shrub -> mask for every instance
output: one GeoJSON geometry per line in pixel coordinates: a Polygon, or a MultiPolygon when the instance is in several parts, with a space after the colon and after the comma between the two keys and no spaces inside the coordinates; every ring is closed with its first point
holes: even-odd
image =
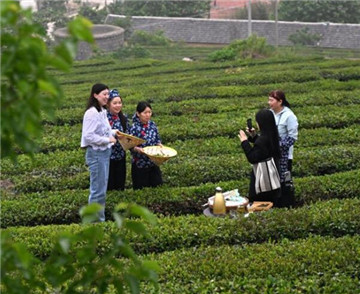
{"type": "Polygon", "coordinates": [[[262,37],[258,37],[255,35],[251,35],[248,39],[242,40],[238,40],[234,41],[229,45],[221,50],[213,52],[208,58],[212,61],[216,61],[233,60],[237,58],[242,59],[250,58],[250,59],[267,57],[271,55],[274,51],[274,47],[267,44],[266,39],[262,37]]]}
{"type": "Polygon", "coordinates": [[[131,21],[131,17],[127,16],[126,18],[121,19],[117,19],[114,24],[116,26],[118,26],[124,29],[125,31],[124,35],[124,39],[127,40],[130,38],[133,33],[133,30],[131,21]]]}
{"type": "Polygon", "coordinates": [[[105,8],[101,9],[98,8],[98,6],[94,7],[88,6],[90,5],[83,5],[85,4],[81,5],[81,6],[78,14],[89,19],[92,23],[96,24],[100,24],[104,23],[105,19],[107,15],[107,12],[105,8]]]}
{"type": "Polygon", "coordinates": [[[150,51],[145,48],[138,45],[134,45],[132,46],[124,47],[116,51],[113,55],[114,58],[124,59],[133,58],[142,58],[149,57],[150,55],[150,51]]]}
{"type": "Polygon", "coordinates": [[[309,28],[306,27],[296,31],[296,33],[289,35],[288,39],[295,45],[313,46],[317,44],[321,39],[321,35],[316,33],[313,34],[309,32],[309,28]]]}
{"type": "Polygon", "coordinates": [[[164,32],[162,31],[157,31],[153,33],[145,32],[147,31],[143,31],[139,30],[141,31],[136,31],[131,37],[129,41],[131,45],[132,44],[135,44],[153,46],[169,46],[171,40],[164,36],[164,32]]]}
{"type": "Polygon", "coordinates": [[[212,61],[221,61],[234,60],[236,57],[236,53],[234,50],[227,47],[222,49],[214,52],[209,55],[209,60],[212,61]]]}
{"type": "MultiPolygon", "coordinates": [[[[251,18],[254,20],[269,20],[273,18],[274,11],[275,7],[274,8],[275,4],[276,3],[268,1],[270,2],[253,2],[251,5],[251,18]]],[[[245,7],[244,8],[238,9],[236,13],[235,14],[235,18],[238,19],[248,19],[248,9],[249,8],[245,7]]]]}

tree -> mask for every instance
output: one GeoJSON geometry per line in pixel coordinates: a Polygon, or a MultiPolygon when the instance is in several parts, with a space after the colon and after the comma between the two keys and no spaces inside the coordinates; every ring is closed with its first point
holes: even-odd
{"type": "MultiPolygon", "coordinates": [[[[97,243],[104,233],[104,228],[100,225],[90,225],[78,234],[63,233],[56,241],[52,252],[47,260],[42,263],[20,243],[15,244],[7,234],[3,232],[1,238],[1,282],[0,289],[7,293],[106,293],[111,286],[118,293],[123,293],[125,288],[129,288],[131,293],[140,293],[140,281],[147,280],[153,282],[157,288],[157,263],[140,260],[123,236],[127,232],[148,236],[144,225],[133,218],[138,217],[153,225],[156,221],[155,217],[145,208],[131,204],[119,204],[113,215],[119,231],[110,238],[111,243],[106,251],[99,255],[97,251],[97,243]]],[[[42,26],[33,22],[30,10],[22,10],[17,1],[2,1],[1,6],[1,118],[1,156],[16,158],[16,151],[34,154],[37,145],[36,138],[41,135],[42,115],[53,116],[55,109],[59,104],[62,93],[59,83],[48,74],[49,67],[64,71],[69,70],[76,55],[77,43],[81,40],[92,43],[91,22],[84,18],[79,18],[69,23],[68,28],[71,37],[54,48],[54,52],[49,51],[44,40],[45,33],[42,26]]],[[[96,203],[81,209],[80,213],[85,224],[92,223],[96,219],[101,206],[96,203]]]]}
{"type": "Polygon", "coordinates": [[[131,15],[142,16],[157,16],[180,17],[195,17],[200,18],[205,17],[209,15],[210,7],[210,0],[205,0],[201,1],[195,0],[165,0],[151,1],[141,0],[137,1],[127,0],[122,1],[116,1],[113,3],[108,5],[109,12],[115,14],[131,15]]]}
{"type": "Polygon", "coordinates": [[[34,22],[39,23],[47,30],[47,24],[54,21],[55,28],[64,27],[69,20],[66,16],[67,9],[66,8],[66,4],[69,0],[55,0],[57,1],[49,0],[42,0],[37,2],[37,12],[34,12],[32,17],[33,17],[34,22]]]}
{"type": "Polygon", "coordinates": [[[299,1],[280,1],[279,10],[279,19],[286,21],[320,22],[350,23],[360,23],[360,1],[356,0],[343,1],[339,0],[336,1],[332,0],[303,0],[299,1]]]}
{"type": "MultiPolygon", "coordinates": [[[[133,218],[138,217],[152,225],[156,224],[156,217],[145,208],[131,204],[119,204],[116,209],[114,216],[118,230],[117,234],[113,234],[109,241],[109,246],[100,255],[97,251],[97,245],[105,233],[105,226],[91,224],[86,226],[79,232],[75,234],[64,232],[59,235],[48,258],[42,262],[34,256],[20,243],[13,243],[10,236],[5,233],[2,234],[0,256],[1,254],[1,289],[6,293],[108,293],[110,287],[116,293],[124,293],[124,289],[129,289],[131,293],[140,293],[140,281],[150,281],[157,288],[157,279],[158,265],[154,262],[139,259],[123,236],[128,232],[149,237],[144,225],[133,218]]],[[[97,212],[102,208],[99,204],[92,204],[80,210],[84,224],[89,224],[98,218],[97,212]]]]}
{"type": "Polygon", "coordinates": [[[49,67],[64,71],[70,70],[77,50],[76,44],[80,41],[94,42],[91,30],[91,22],[84,18],[78,18],[69,23],[68,27],[71,37],[56,46],[52,53],[47,47],[45,41],[46,32],[42,26],[33,22],[30,10],[22,10],[17,1],[2,1],[1,6],[1,128],[1,157],[10,157],[15,160],[17,153],[25,153],[31,155],[37,150],[39,139],[42,133],[42,121],[44,116],[52,118],[56,108],[59,104],[63,95],[60,85],[48,72],[49,67]]]}

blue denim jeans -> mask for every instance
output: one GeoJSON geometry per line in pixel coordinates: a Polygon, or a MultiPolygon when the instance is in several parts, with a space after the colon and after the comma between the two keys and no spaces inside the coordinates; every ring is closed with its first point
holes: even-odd
{"type": "Polygon", "coordinates": [[[99,221],[105,221],[105,201],[107,189],[108,180],[109,172],[109,164],[111,152],[111,148],[104,150],[95,150],[91,147],[87,147],[86,154],[86,163],[89,167],[90,173],[90,193],[88,203],[98,203],[104,207],[99,214],[99,221]]]}

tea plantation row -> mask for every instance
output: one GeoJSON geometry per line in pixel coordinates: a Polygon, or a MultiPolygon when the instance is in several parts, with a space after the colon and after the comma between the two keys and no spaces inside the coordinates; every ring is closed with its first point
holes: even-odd
{"type": "MultiPolygon", "coordinates": [[[[105,236],[98,242],[97,251],[101,254],[111,247],[110,236],[115,233],[123,235],[129,240],[133,248],[140,254],[156,253],[178,249],[196,247],[204,245],[218,246],[223,244],[234,245],[240,245],[252,243],[261,243],[270,240],[280,243],[284,238],[293,240],[305,238],[315,235],[338,237],[348,235],[356,235],[360,230],[360,220],[356,217],[360,211],[360,199],[334,199],[328,201],[324,201],[292,210],[278,209],[267,212],[252,214],[247,218],[242,217],[234,219],[230,218],[213,218],[209,219],[204,216],[195,216],[191,215],[181,216],[161,217],[157,226],[147,226],[149,237],[145,237],[127,233],[123,230],[119,230],[117,226],[112,222],[101,224],[105,231],[105,236]]],[[[78,233],[85,230],[88,226],[73,224],[67,226],[61,225],[39,226],[28,228],[23,227],[6,229],[5,231],[11,234],[14,240],[23,242],[38,258],[45,259],[50,253],[54,240],[60,236],[63,231],[78,233]]]]}
{"type": "MultiPolygon", "coordinates": [[[[81,190],[77,189],[51,192],[40,192],[29,194],[21,194],[12,200],[2,200],[2,227],[21,226],[31,226],[51,224],[67,224],[76,223],[80,221],[78,210],[84,203],[88,196],[88,190],[81,190]]],[[[190,187],[176,187],[172,188],[164,186],[153,189],[145,189],[142,191],[125,190],[124,192],[117,192],[113,191],[109,192],[107,197],[106,212],[107,217],[111,219],[111,214],[117,204],[122,201],[129,202],[133,202],[147,207],[159,215],[171,215],[202,214],[202,205],[207,202],[207,198],[213,193],[214,185],[212,182],[198,186],[190,187]]],[[[347,172],[324,176],[295,178],[296,192],[296,203],[299,207],[304,204],[310,204],[317,201],[338,198],[356,198],[360,193],[360,169],[347,172]]],[[[237,187],[242,195],[244,195],[243,191],[247,191],[248,187],[248,180],[244,178],[243,180],[237,181],[225,181],[217,183],[225,190],[230,190],[237,187]]],[[[59,182],[65,185],[65,182],[59,182]]]]}
{"type": "MultiPolygon", "coordinates": [[[[179,155],[161,166],[165,183],[162,187],[137,191],[131,190],[129,154],[126,191],[110,191],[107,196],[106,213],[109,222],[91,225],[105,229],[105,236],[98,241],[98,255],[104,254],[110,245],[109,238],[112,233],[119,233],[125,236],[138,254],[159,262],[161,269],[159,283],[161,293],[352,293],[360,288],[359,224],[360,166],[359,136],[360,124],[360,61],[296,57],[288,57],[218,63],[198,61],[187,63],[179,61],[151,60],[120,61],[107,58],[77,62],[71,72],[64,74],[52,71],[63,87],[65,98],[53,121],[44,116],[44,137],[39,139],[40,148],[33,161],[20,154],[16,166],[6,160],[1,161],[1,180],[8,183],[8,188],[2,191],[1,208],[2,215],[1,228],[12,235],[15,241],[23,242],[30,251],[43,260],[49,256],[52,244],[62,231],[81,233],[88,227],[80,225],[79,208],[87,203],[89,182],[89,174],[84,162],[84,151],[79,148],[82,118],[91,85],[97,82],[107,83],[111,88],[118,88],[124,100],[124,112],[131,117],[139,100],[147,100],[152,103],[155,120],[164,144],[175,148],[179,155]],[[294,172],[296,191],[296,209],[273,209],[267,212],[252,214],[247,218],[207,218],[202,215],[202,206],[218,184],[225,190],[237,189],[245,197],[247,193],[251,167],[242,152],[237,134],[240,128],[244,128],[246,119],[254,116],[258,108],[267,107],[267,94],[274,89],[284,90],[299,120],[299,139],[295,147],[294,172]],[[147,227],[151,239],[146,239],[117,229],[112,221],[112,212],[118,202],[136,202],[148,208],[159,216],[159,226],[147,227]]],[[[143,284],[143,293],[155,293],[151,285],[143,284]]]]}

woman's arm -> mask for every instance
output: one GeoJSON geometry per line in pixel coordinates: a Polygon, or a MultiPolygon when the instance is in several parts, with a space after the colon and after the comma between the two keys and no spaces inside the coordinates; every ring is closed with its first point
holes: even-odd
{"type": "Polygon", "coordinates": [[[289,116],[286,121],[287,135],[284,137],[280,139],[280,147],[284,149],[288,149],[294,144],[298,137],[298,122],[296,116],[293,114],[289,116]]]}
{"type": "Polygon", "coordinates": [[[253,147],[251,146],[247,137],[244,131],[240,130],[238,135],[241,142],[241,145],[249,162],[253,164],[265,159],[268,157],[266,153],[261,147],[265,142],[263,138],[259,136],[256,139],[256,141],[253,147]]]}
{"type": "Polygon", "coordinates": [[[252,164],[262,161],[269,157],[268,155],[261,146],[255,143],[253,147],[250,144],[248,140],[241,142],[241,145],[249,162],[252,164]]]}

